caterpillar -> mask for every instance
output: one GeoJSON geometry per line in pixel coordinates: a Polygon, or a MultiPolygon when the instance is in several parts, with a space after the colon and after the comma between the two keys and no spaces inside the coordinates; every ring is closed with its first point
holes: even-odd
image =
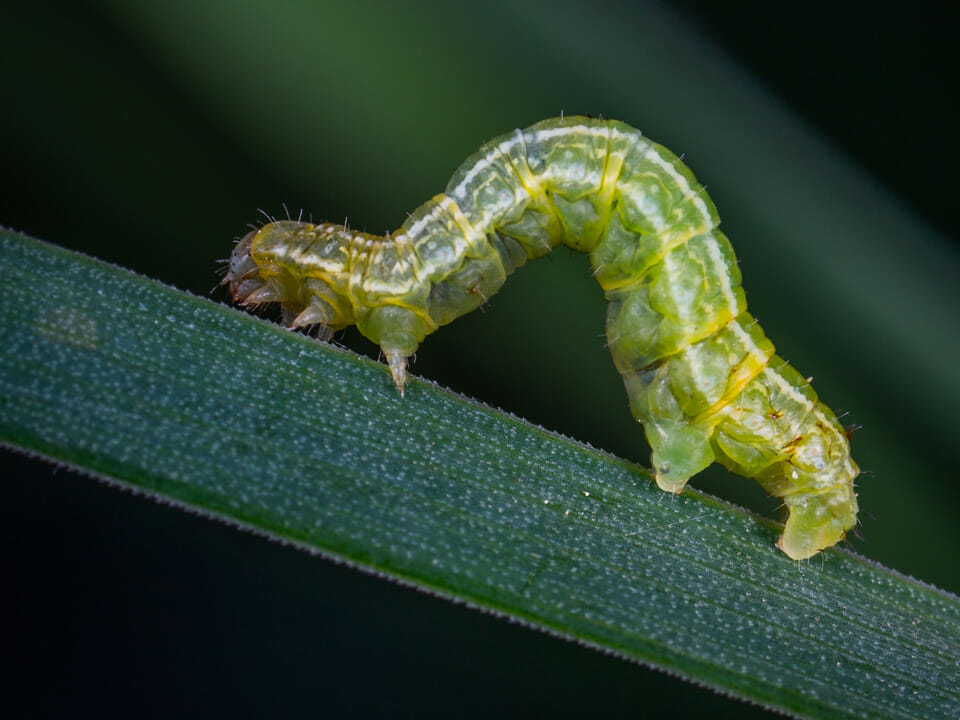
{"type": "Polygon", "coordinates": [[[380,346],[398,389],[403,393],[407,361],[427,335],[483,304],[516,268],[562,244],[589,255],[593,270],[608,302],[606,333],[613,360],[623,378],[633,417],[641,423],[650,446],[655,480],[662,490],[679,494],[690,478],[716,460],[739,475],[755,478],[766,491],[782,500],[789,515],[777,546],[791,558],[804,559],[839,542],[856,523],[858,507],[853,483],[860,470],[851,458],[847,433],[803,376],[781,358],[747,309],[737,262],[711,199],[679,158],[622,121],[562,116],[492,139],[458,168],[444,191],[416,209],[396,232],[380,236],[354,231],[344,224],[274,221],[244,236],[233,250],[225,279],[235,300],[246,306],[278,302],[290,327],[318,326],[324,336],[351,325],[380,346]]]}

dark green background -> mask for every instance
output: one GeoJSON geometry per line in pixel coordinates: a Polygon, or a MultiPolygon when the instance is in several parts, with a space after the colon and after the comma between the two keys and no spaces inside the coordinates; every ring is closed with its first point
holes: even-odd
{"type": "MultiPolygon", "coordinates": [[[[681,154],[710,190],[738,253],[752,310],[785,356],[810,375],[827,402],[858,426],[853,453],[867,473],[860,484],[863,525],[854,550],[954,592],[960,589],[955,471],[958,332],[957,180],[955,15],[916,3],[896,11],[839,9],[829,3],[716,5],[682,0],[660,3],[206,2],[20,4],[0,13],[0,223],[111,261],[202,295],[215,287],[217,263],[259,213],[306,212],[381,233],[442,187],[459,162],[491,136],[562,112],[617,116],[681,154]]],[[[473,716],[686,714],[762,716],[761,712],[664,677],[124,494],[72,474],[4,452],[3,542],[8,565],[8,656],[16,658],[14,701],[40,715],[330,715],[473,716]]],[[[584,259],[563,250],[520,271],[484,309],[429,338],[412,371],[548,427],[645,464],[647,452],[602,341],[603,300],[584,259]]],[[[776,504],[745,480],[714,470],[695,484],[771,515],[776,504]]],[[[349,332],[339,339],[362,353],[376,350],[349,332]]]]}

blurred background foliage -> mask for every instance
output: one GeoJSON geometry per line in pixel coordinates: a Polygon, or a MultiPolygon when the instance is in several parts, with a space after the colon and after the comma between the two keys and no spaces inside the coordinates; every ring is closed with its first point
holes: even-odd
{"type": "MultiPolygon", "coordinates": [[[[785,357],[814,378],[817,391],[858,430],[852,444],[861,468],[862,537],[850,544],[867,557],[955,592],[960,588],[956,422],[960,402],[957,183],[955,10],[915,2],[905,9],[838,7],[822,0],[800,4],[667,2],[350,2],[176,0],[128,3],[102,2],[14,3],[0,11],[0,184],[0,223],[116,263],[198,294],[210,293],[233,240],[268,215],[305,214],[382,233],[443,187],[457,165],[485,140],[565,111],[621,118],[680,154],[710,190],[740,259],[751,308],[785,357]]],[[[3,541],[10,568],[9,656],[18,658],[18,698],[41,715],[94,710],[103,715],[415,714],[419,716],[634,715],[639,712],[755,717],[765,714],[702,690],[144,501],[4,452],[3,541]]],[[[519,271],[485,309],[441,330],[423,345],[412,371],[545,426],[644,464],[648,453],[603,342],[604,303],[584,257],[562,250],[519,271]]],[[[695,485],[768,515],[777,506],[749,481],[711,469],[695,485]]],[[[348,331],[338,341],[375,356],[368,342],[348,331]]]]}

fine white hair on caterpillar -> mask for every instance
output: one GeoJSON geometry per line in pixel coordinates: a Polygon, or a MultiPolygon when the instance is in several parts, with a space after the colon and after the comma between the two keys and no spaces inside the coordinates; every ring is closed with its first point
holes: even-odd
{"type": "Polygon", "coordinates": [[[674,494],[682,491],[690,477],[717,461],[736,473],[756,479],[769,493],[783,500],[789,516],[778,545],[789,557],[802,560],[840,541],[856,524],[858,507],[853,483],[860,471],[851,457],[847,432],[804,377],[778,355],[755,319],[748,312],[737,261],[709,195],[679,158],[623,122],[566,115],[492,139],[460,166],[443,192],[416,209],[396,232],[378,236],[352,230],[344,223],[271,222],[245,236],[234,249],[224,281],[237,301],[248,306],[279,302],[289,327],[318,326],[320,338],[351,325],[380,345],[399,391],[404,392],[407,361],[428,334],[485,303],[516,268],[562,244],[589,255],[593,272],[609,303],[605,330],[613,360],[624,381],[632,414],[644,427],[657,485],[674,494]]]}

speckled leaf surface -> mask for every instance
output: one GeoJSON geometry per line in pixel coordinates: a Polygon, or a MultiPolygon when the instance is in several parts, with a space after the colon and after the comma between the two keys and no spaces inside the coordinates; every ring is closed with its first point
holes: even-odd
{"type": "Polygon", "coordinates": [[[957,717],[960,702],[956,679],[960,653],[960,604],[956,598],[839,549],[824,552],[823,562],[793,563],[772,546],[778,528],[690,489],[678,498],[667,496],[636,466],[413,378],[401,400],[383,366],[207,301],[15,233],[0,232],[0,268],[7,290],[0,299],[0,442],[371,571],[791,714],[822,717],[957,717]]]}

